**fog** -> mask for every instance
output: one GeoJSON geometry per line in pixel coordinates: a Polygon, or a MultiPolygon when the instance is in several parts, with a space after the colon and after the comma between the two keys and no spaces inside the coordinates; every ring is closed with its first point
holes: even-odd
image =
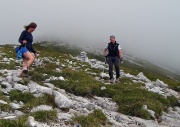
{"type": "Polygon", "coordinates": [[[148,60],[156,64],[174,71],[180,74],[180,60],[179,56],[180,52],[180,43],[179,39],[180,33],[180,0],[22,0],[0,0],[0,44],[14,43],[18,45],[18,39],[20,34],[23,30],[23,26],[28,24],[33,21],[37,23],[38,26],[35,32],[33,33],[34,41],[48,40],[49,41],[59,41],[72,43],[79,46],[94,47],[103,49],[109,41],[109,36],[113,34],[116,38],[117,42],[121,45],[123,51],[134,56],[148,60]]]}

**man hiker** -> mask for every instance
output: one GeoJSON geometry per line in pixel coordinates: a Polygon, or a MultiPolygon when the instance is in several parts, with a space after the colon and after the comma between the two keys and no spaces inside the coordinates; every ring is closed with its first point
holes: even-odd
{"type": "Polygon", "coordinates": [[[123,61],[123,57],[121,48],[119,44],[117,43],[116,42],[115,37],[116,36],[112,35],[110,37],[110,44],[109,42],[107,46],[104,50],[104,56],[107,57],[108,61],[109,69],[110,83],[114,83],[113,72],[113,64],[115,67],[116,73],[116,77],[115,82],[118,83],[119,81],[120,73],[119,62],[122,62],[123,61]]]}

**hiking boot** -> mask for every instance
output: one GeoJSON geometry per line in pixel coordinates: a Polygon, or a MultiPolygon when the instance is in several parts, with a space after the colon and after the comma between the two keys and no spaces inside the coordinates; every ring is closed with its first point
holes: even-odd
{"type": "Polygon", "coordinates": [[[110,83],[113,84],[114,83],[114,79],[110,79],[110,83]]]}
{"type": "Polygon", "coordinates": [[[119,83],[120,82],[118,77],[117,79],[116,77],[115,83],[119,83]]]}
{"type": "Polygon", "coordinates": [[[28,77],[28,70],[23,70],[22,74],[20,75],[23,77],[28,77]]]}

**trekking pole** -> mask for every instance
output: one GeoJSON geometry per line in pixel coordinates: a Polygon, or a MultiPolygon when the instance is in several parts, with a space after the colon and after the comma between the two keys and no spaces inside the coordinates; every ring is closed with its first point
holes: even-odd
{"type": "Polygon", "coordinates": [[[123,64],[123,58],[121,58],[120,61],[121,64],[123,64]]]}
{"type": "Polygon", "coordinates": [[[106,66],[107,60],[107,56],[105,56],[104,65],[103,72],[103,74],[106,66]]]}

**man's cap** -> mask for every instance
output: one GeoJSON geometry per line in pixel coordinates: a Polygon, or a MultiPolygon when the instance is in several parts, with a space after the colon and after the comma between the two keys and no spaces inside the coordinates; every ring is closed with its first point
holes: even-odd
{"type": "Polygon", "coordinates": [[[115,36],[113,35],[111,35],[110,38],[115,38],[115,36]]]}

